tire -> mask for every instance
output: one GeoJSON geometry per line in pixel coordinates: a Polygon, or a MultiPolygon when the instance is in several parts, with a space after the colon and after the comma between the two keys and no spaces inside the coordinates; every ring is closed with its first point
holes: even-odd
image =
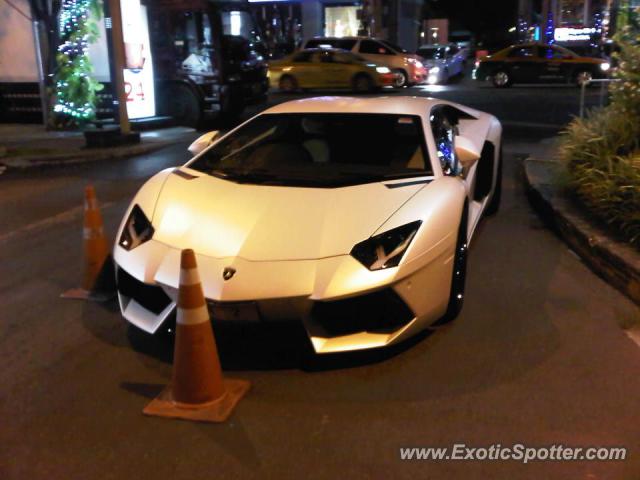
{"type": "Polygon", "coordinates": [[[395,69],[391,71],[393,72],[392,73],[396,74],[396,79],[394,83],[394,87],[399,88],[403,88],[409,85],[409,81],[407,73],[404,70],[400,69],[395,69]]]}
{"type": "Polygon", "coordinates": [[[225,118],[229,120],[235,120],[240,116],[246,107],[241,88],[233,87],[227,90],[222,100],[221,111],[225,118]]]}
{"type": "Polygon", "coordinates": [[[493,194],[490,201],[486,206],[484,214],[487,216],[495,215],[499,211],[501,200],[502,187],[503,167],[503,159],[502,148],[501,146],[498,161],[498,166],[496,179],[496,183],[494,189],[493,194]]]}
{"type": "Polygon", "coordinates": [[[495,87],[500,88],[506,88],[511,86],[512,82],[511,78],[508,72],[504,70],[499,70],[493,74],[492,78],[492,82],[495,87]]]}
{"type": "MultiPolygon", "coordinates": [[[[578,70],[574,75],[574,82],[578,87],[582,87],[583,83],[587,82],[593,79],[593,75],[591,71],[585,70],[578,70]]],[[[588,83],[587,86],[588,88],[588,83]]]]}
{"type": "Polygon", "coordinates": [[[372,79],[369,75],[363,74],[357,74],[352,81],[352,87],[354,92],[361,93],[367,93],[373,91],[374,87],[375,87],[374,83],[372,79]]]}
{"type": "Polygon", "coordinates": [[[296,80],[293,76],[289,75],[285,75],[280,78],[279,85],[279,89],[284,92],[288,93],[292,93],[298,90],[298,84],[296,80]]]}
{"type": "Polygon", "coordinates": [[[449,301],[447,309],[444,316],[434,325],[441,325],[452,321],[458,316],[461,311],[463,306],[466,280],[467,260],[468,255],[467,234],[468,207],[465,205],[459,226],[452,271],[452,277],[449,301]]]}
{"type": "Polygon", "coordinates": [[[175,119],[176,124],[194,128],[198,128],[202,121],[202,111],[200,101],[193,90],[184,84],[177,84],[170,87],[167,103],[167,113],[175,119]]]}

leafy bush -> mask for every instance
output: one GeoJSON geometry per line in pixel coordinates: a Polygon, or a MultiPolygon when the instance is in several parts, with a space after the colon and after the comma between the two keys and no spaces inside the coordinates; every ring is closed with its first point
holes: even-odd
{"type": "Polygon", "coordinates": [[[626,37],[620,37],[618,41],[621,47],[618,57],[620,67],[615,75],[620,81],[612,84],[610,90],[612,102],[608,107],[593,110],[583,119],[575,118],[563,133],[560,148],[560,158],[566,165],[569,179],[568,186],[577,199],[600,220],[610,225],[619,232],[621,236],[636,246],[640,248],[640,46],[626,37]]]}

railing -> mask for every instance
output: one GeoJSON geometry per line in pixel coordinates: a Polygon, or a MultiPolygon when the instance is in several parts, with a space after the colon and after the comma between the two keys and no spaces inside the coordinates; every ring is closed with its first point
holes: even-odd
{"type": "Polygon", "coordinates": [[[600,107],[604,106],[605,102],[605,98],[608,93],[608,88],[606,87],[608,84],[621,81],[620,79],[592,79],[585,82],[581,85],[580,101],[580,107],[579,114],[580,118],[583,118],[585,113],[586,90],[589,86],[593,84],[597,84],[600,86],[599,97],[599,105],[600,107]]]}

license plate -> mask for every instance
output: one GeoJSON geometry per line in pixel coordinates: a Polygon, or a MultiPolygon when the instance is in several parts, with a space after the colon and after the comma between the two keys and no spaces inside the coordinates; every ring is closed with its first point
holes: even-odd
{"type": "Polygon", "coordinates": [[[254,302],[242,302],[234,303],[230,302],[220,303],[216,303],[210,302],[208,305],[210,314],[211,314],[213,320],[220,321],[243,322],[256,322],[260,321],[260,317],[257,306],[254,302]]]}

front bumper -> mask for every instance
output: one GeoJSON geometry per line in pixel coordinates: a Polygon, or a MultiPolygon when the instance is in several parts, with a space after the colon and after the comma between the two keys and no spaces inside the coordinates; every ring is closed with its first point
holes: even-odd
{"type": "MultiPolygon", "coordinates": [[[[253,262],[242,259],[219,259],[197,255],[201,279],[213,322],[264,322],[280,320],[301,321],[317,354],[381,347],[396,343],[423,329],[441,317],[447,305],[451,274],[451,257],[444,252],[422,268],[398,280],[393,269],[369,272],[349,255],[316,260],[253,262]],[[230,280],[224,281],[221,274],[224,268],[232,264],[238,273],[230,280]]],[[[170,326],[174,320],[178,288],[180,251],[152,240],[128,252],[116,246],[114,253],[117,271],[118,299],[123,316],[132,324],[149,333],[155,333],[163,326],[170,326]]]]}
{"type": "Polygon", "coordinates": [[[428,74],[428,70],[425,68],[417,68],[412,71],[410,75],[410,79],[411,83],[419,85],[419,84],[423,84],[427,82],[428,74]]]}
{"type": "Polygon", "coordinates": [[[386,74],[378,74],[379,84],[379,86],[391,86],[395,85],[396,81],[398,75],[394,73],[388,73],[386,74]]]}

